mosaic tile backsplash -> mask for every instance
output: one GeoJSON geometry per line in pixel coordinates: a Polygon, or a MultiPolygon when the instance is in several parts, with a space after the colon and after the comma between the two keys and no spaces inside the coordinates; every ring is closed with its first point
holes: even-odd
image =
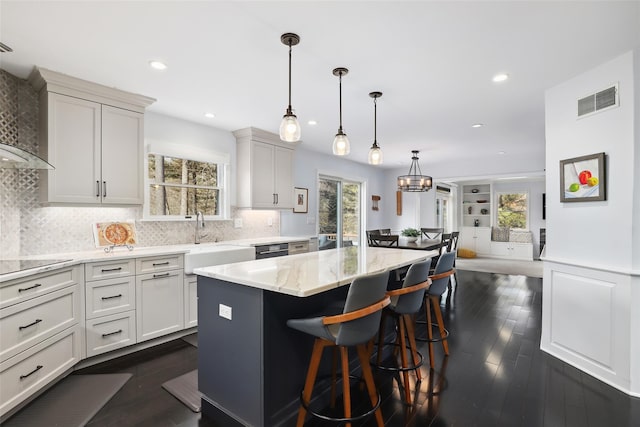
{"type": "MultiPolygon", "coordinates": [[[[38,192],[39,172],[35,170],[0,169],[0,258],[9,258],[17,256],[71,252],[96,249],[91,226],[97,222],[135,220],[139,246],[153,246],[173,244],[194,243],[195,221],[142,221],[142,207],[119,208],[87,207],[44,207],[40,205],[38,192]]],[[[26,81],[19,79],[0,69],[0,142],[16,146],[34,153],[38,153],[38,98],[36,93],[26,81]]],[[[233,221],[207,221],[204,230],[200,230],[200,242],[209,242],[257,237],[279,236],[279,211],[256,211],[240,209],[231,209],[232,218],[242,219],[242,228],[234,228],[233,221]]]]}

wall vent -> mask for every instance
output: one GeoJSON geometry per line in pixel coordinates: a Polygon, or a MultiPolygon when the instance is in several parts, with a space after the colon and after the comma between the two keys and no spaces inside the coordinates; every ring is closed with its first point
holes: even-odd
{"type": "Polygon", "coordinates": [[[13,49],[6,45],[1,42],[0,43],[0,53],[12,52],[13,50],[13,49]]]}
{"type": "Polygon", "coordinates": [[[616,84],[608,88],[582,98],[578,100],[578,117],[582,117],[606,109],[619,106],[619,102],[618,85],[616,84]]]}

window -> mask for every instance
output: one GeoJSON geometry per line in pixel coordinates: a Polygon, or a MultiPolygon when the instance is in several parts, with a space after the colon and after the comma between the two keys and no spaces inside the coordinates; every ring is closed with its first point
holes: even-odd
{"type": "Polygon", "coordinates": [[[506,227],[514,229],[519,229],[528,230],[528,192],[506,192],[504,193],[497,193],[497,225],[500,227],[506,227]]]}
{"type": "Polygon", "coordinates": [[[318,213],[319,223],[319,235],[329,243],[334,240],[337,247],[358,245],[360,240],[362,194],[361,183],[334,177],[320,176],[318,181],[319,203],[318,213]]]}
{"type": "Polygon", "coordinates": [[[227,217],[226,183],[227,165],[214,161],[191,160],[186,158],[155,153],[149,153],[147,159],[146,195],[145,216],[153,218],[182,219],[186,216],[193,216],[199,211],[209,218],[214,219],[223,219],[227,217]]]}

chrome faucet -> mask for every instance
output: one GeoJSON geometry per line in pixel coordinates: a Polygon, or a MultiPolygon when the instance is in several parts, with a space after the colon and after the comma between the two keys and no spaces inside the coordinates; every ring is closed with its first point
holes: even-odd
{"type": "Polygon", "coordinates": [[[200,241],[199,229],[205,227],[204,216],[202,212],[197,210],[196,215],[196,220],[194,238],[194,243],[199,245],[200,241]],[[201,220],[198,219],[201,218],[201,220]]]}

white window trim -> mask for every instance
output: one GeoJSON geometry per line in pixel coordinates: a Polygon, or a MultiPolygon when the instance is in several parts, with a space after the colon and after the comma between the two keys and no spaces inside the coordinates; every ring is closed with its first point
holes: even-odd
{"type": "Polygon", "coordinates": [[[222,182],[221,190],[220,211],[220,215],[206,215],[204,220],[231,220],[230,205],[230,154],[203,149],[199,147],[187,146],[161,141],[153,141],[146,144],[145,148],[144,163],[144,195],[143,216],[142,221],[188,221],[192,220],[192,216],[170,215],[154,216],[150,214],[149,189],[151,183],[148,176],[148,155],[152,154],[217,164],[223,168],[219,173],[219,178],[222,182]]]}
{"type": "Polygon", "coordinates": [[[512,228],[512,230],[519,231],[530,231],[530,217],[531,213],[530,208],[530,200],[531,198],[529,190],[521,190],[516,189],[512,190],[507,190],[499,191],[495,192],[494,215],[494,222],[497,227],[499,227],[498,218],[499,207],[499,203],[500,195],[505,194],[527,194],[526,219],[526,228],[523,229],[519,228],[512,228]]]}

